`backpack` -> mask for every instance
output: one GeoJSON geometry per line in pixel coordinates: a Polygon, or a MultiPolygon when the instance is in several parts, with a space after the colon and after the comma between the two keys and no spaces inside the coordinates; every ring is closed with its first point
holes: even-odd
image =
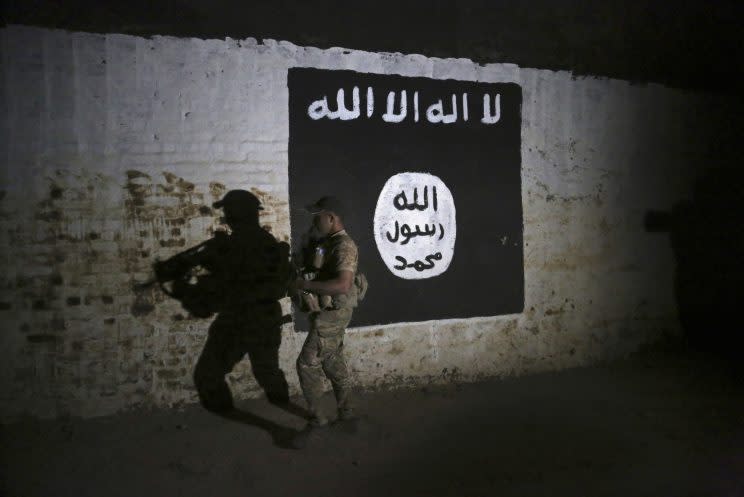
{"type": "Polygon", "coordinates": [[[357,306],[365,297],[369,286],[368,281],[364,273],[357,272],[354,279],[354,285],[356,288],[357,306]]]}
{"type": "Polygon", "coordinates": [[[330,309],[352,308],[356,308],[365,297],[368,289],[368,282],[366,276],[362,273],[357,272],[354,278],[352,287],[348,294],[336,295],[331,298],[330,309]]]}

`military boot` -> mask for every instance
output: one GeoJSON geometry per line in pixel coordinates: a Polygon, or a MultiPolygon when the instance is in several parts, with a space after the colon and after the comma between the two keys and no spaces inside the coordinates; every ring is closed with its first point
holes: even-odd
{"type": "Polygon", "coordinates": [[[327,417],[318,411],[313,411],[309,418],[308,422],[310,426],[315,427],[322,427],[327,425],[329,421],[327,417]]]}

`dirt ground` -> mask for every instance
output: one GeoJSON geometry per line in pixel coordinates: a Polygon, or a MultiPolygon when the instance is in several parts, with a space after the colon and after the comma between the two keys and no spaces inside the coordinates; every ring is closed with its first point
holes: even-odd
{"type": "Polygon", "coordinates": [[[2,496],[293,496],[548,496],[744,496],[744,387],[729,367],[688,352],[646,351],[626,360],[594,367],[472,384],[383,392],[358,393],[361,420],[305,432],[300,408],[285,410],[261,400],[240,403],[238,414],[222,418],[193,405],[181,410],[139,411],[89,420],[26,421],[2,427],[2,496]]]}

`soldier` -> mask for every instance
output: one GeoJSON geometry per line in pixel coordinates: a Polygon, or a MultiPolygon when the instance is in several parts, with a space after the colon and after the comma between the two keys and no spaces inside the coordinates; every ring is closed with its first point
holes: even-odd
{"type": "Polygon", "coordinates": [[[311,280],[297,279],[294,284],[297,290],[319,294],[320,310],[310,313],[310,330],[297,361],[297,366],[300,383],[311,414],[310,426],[325,426],[329,421],[319,408],[319,402],[322,395],[322,376],[324,372],[331,382],[337,403],[338,419],[343,420],[353,419],[353,410],[350,400],[350,377],[343,353],[343,343],[345,330],[351,320],[353,309],[356,305],[357,291],[354,281],[358,265],[358,248],[346,231],[343,222],[345,211],[344,206],[338,198],[327,195],[306,208],[313,216],[314,227],[323,238],[320,245],[324,257],[319,265],[317,278],[311,280]]]}

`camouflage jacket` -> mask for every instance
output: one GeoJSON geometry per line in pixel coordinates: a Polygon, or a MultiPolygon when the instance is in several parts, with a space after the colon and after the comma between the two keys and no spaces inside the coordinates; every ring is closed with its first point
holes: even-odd
{"type": "MultiPolygon", "coordinates": [[[[340,271],[351,271],[354,276],[356,276],[358,265],[358,247],[344,229],[330,236],[323,242],[324,253],[324,260],[318,274],[318,281],[324,281],[336,278],[340,271]]],[[[352,287],[348,293],[339,295],[335,295],[330,298],[330,309],[346,309],[356,307],[357,303],[357,295],[358,291],[356,285],[352,285],[352,287]]]]}

